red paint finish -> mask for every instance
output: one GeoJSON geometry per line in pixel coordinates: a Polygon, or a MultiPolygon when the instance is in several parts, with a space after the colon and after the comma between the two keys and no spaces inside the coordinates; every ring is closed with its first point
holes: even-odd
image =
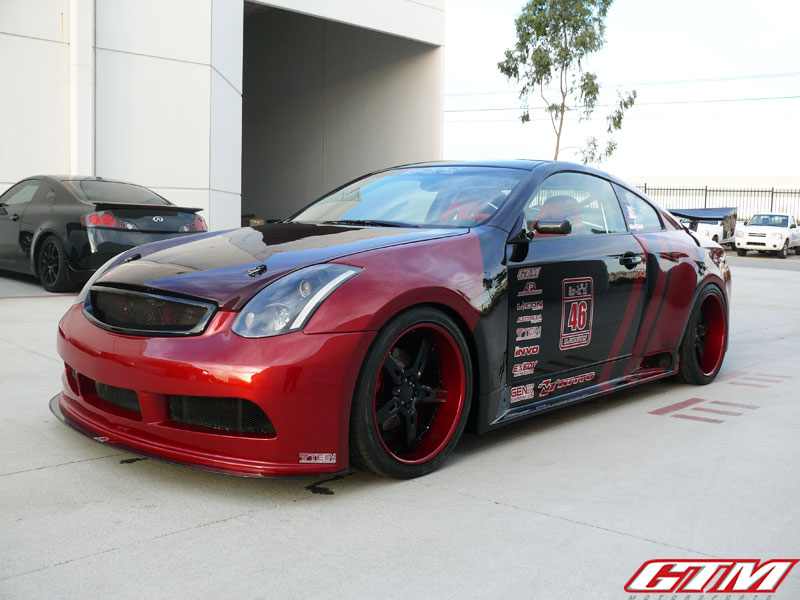
{"type": "Polygon", "coordinates": [[[771,387],[770,385],[758,384],[742,382],[734,381],[728,381],[727,383],[731,385],[745,386],[749,387],[762,388],[767,388],[771,387]]]}
{"type": "Polygon", "coordinates": [[[350,401],[359,366],[374,335],[370,332],[309,335],[301,332],[265,339],[244,339],[229,331],[236,312],[219,311],[203,335],[184,338],[140,338],[114,334],[92,325],[81,313],[80,305],[72,307],[59,325],[58,350],[63,360],[81,376],[113,386],[136,390],[141,407],[141,421],[123,417],[121,411],[99,410],[86,395],[76,394],[64,373],[64,387],[59,404],[66,416],[100,437],[179,462],[186,460],[202,467],[255,476],[340,472],[348,467],[347,437],[350,401]],[[166,394],[245,398],[260,406],[275,426],[276,436],[270,437],[210,433],[177,427],[168,420],[166,394]],[[300,453],[336,454],[335,464],[299,464],[300,453]]]}
{"type": "Polygon", "coordinates": [[[737,412],[731,411],[714,409],[701,407],[696,407],[691,410],[730,416],[740,416],[744,414],[744,413],[737,412]]]}
{"type": "Polygon", "coordinates": [[[715,424],[719,424],[724,422],[723,420],[700,417],[689,415],[680,414],[670,415],[675,418],[679,418],[689,420],[704,422],[715,424]]]}
{"type": "Polygon", "coordinates": [[[753,409],[757,409],[761,407],[754,405],[750,405],[746,404],[736,403],[721,401],[711,401],[712,405],[713,404],[728,406],[740,408],[753,409]]]}

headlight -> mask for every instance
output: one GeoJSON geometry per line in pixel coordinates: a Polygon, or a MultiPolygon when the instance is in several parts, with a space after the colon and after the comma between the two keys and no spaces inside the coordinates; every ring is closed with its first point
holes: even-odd
{"type": "Polygon", "coordinates": [[[770,233],[769,236],[772,239],[781,239],[783,236],[783,234],[781,233],[770,233]]]}
{"type": "Polygon", "coordinates": [[[744,237],[745,233],[743,230],[739,230],[735,231],[735,237],[744,237]]]}
{"type": "Polygon", "coordinates": [[[238,335],[248,338],[254,338],[274,336],[302,329],[319,305],[337,288],[346,281],[361,272],[361,268],[336,264],[325,264],[305,268],[284,277],[269,285],[249,301],[234,321],[231,329],[238,335]]]}

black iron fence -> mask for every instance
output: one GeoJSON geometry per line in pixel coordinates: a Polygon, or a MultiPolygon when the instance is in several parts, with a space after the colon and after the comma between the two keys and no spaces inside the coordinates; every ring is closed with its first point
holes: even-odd
{"type": "Polygon", "coordinates": [[[741,189],[704,187],[700,188],[656,187],[644,184],[636,186],[666,209],[716,208],[727,207],[736,207],[738,220],[747,220],[754,214],[762,212],[785,212],[800,217],[800,189],[741,189]]]}

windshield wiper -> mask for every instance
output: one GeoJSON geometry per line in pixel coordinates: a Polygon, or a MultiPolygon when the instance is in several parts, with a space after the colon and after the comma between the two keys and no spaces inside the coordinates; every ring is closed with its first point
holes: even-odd
{"type": "Polygon", "coordinates": [[[324,221],[323,224],[361,225],[370,226],[400,227],[401,228],[418,228],[421,226],[394,221],[382,220],[339,219],[341,220],[332,220],[324,221]]]}

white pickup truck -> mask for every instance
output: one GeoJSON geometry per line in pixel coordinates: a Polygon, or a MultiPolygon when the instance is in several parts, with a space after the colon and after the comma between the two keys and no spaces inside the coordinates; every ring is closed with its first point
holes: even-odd
{"type": "Polygon", "coordinates": [[[787,213],[762,213],[754,215],[744,226],[737,227],[735,234],[735,247],[739,256],[745,256],[748,250],[755,250],[761,252],[771,252],[782,258],[786,258],[792,248],[800,256],[800,229],[794,216],[787,213]]]}

